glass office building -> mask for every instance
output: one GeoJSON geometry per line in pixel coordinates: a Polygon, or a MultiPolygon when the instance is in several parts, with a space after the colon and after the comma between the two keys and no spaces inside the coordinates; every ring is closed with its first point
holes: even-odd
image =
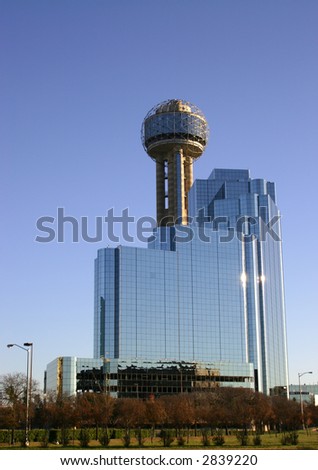
{"type": "Polygon", "coordinates": [[[71,396],[80,391],[89,391],[100,392],[104,390],[105,367],[107,366],[102,359],[84,358],[79,358],[75,356],[65,356],[61,357],[57,357],[47,365],[44,377],[44,393],[54,392],[58,396],[71,396]]]}
{"type": "Polygon", "coordinates": [[[175,370],[162,393],[180,391],[180,387],[173,387],[173,381],[180,382],[183,368],[186,367],[188,380],[187,391],[210,386],[244,386],[269,394],[288,393],[288,375],[280,215],[277,207],[274,184],[261,179],[251,179],[249,171],[216,169],[207,180],[196,180],[188,193],[188,225],[157,226],[147,248],[121,246],[99,250],[95,264],[94,358],[106,358],[115,365],[112,389],[117,396],[129,396],[129,390],[139,395],[151,392],[151,382],[161,369],[175,370]],[[136,375],[120,395],[115,379],[123,376],[136,375]]]}

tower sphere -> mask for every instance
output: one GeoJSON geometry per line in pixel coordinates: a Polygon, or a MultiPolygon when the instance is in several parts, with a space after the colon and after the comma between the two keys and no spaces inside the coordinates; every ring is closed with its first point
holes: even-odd
{"type": "Polygon", "coordinates": [[[151,158],[156,159],[173,150],[183,150],[184,155],[196,159],[201,156],[207,144],[209,135],[209,130],[207,122],[201,110],[196,106],[186,101],[178,99],[171,99],[160,103],[152,108],[148,113],[143,121],[141,135],[143,147],[151,158]]]}

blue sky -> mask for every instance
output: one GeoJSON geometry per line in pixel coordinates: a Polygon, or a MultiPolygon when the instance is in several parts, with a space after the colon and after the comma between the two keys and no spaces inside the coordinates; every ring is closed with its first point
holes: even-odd
{"type": "Polygon", "coordinates": [[[70,231],[66,233],[64,243],[36,243],[36,220],[43,216],[56,217],[57,207],[63,207],[66,215],[76,217],[87,216],[93,234],[95,217],[106,215],[111,207],[117,215],[126,207],[135,218],[146,215],[155,217],[155,165],[142,148],[140,134],[142,120],[151,107],[168,98],[181,98],[194,103],[203,110],[211,130],[210,142],[205,153],[194,166],[194,177],[206,178],[214,167],[250,169],[252,176],[276,182],[278,203],[282,213],[290,382],[297,383],[297,373],[312,370],[314,375],[303,377],[305,383],[318,383],[317,250],[318,58],[318,3],[314,0],[133,0],[54,0],[0,0],[0,97],[1,285],[0,374],[25,370],[23,352],[17,349],[7,350],[6,343],[34,342],[34,375],[41,383],[46,364],[59,355],[93,356],[93,328],[94,260],[97,249],[111,244],[106,238],[100,243],[72,242],[70,231]]]}

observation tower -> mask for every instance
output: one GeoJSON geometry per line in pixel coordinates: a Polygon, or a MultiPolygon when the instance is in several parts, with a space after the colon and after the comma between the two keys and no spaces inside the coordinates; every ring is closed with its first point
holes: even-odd
{"type": "Polygon", "coordinates": [[[193,162],[201,156],[208,142],[209,130],[207,122],[201,110],[196,106],[186,101],[178,99],[171,99],[158,104],[150,110],[143,121],[141,134],[143,147],[148,154],[156,163],[157,226],[162,226],[178,224],[187,224],[188,208],[187,194],[193,182],[193,162]]]}

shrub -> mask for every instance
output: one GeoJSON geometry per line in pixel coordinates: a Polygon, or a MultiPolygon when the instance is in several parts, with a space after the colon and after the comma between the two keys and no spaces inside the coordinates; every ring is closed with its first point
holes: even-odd
{"type": "Polygon", "coordinates": [[[41,441],[41,447],[46,448],[48,448],[49,442],[49,432],[47,429],[41,436],[40,443],[41,441]]]}
{"type": "Polygon", "coordinates": [[[170,447],[170,446],[174,440],[171,430],[163,429],[160,434],[160,437],[163,443],[163,446],[166,447],[170,447]]]}
{"type": "Polygon", "coordinates": [[[225,437],[224,439],[223,432],[220,430],[219,429],[214,437],[213,435],[213,441],[216,446],[223,446],[225,442],[225,437]]]}
{"type": "Polygon", "coordinates": [[[14,435],[15,437],[15,441],[19,442],[22,448],[23,447],[25,446],[25,436],[26,438],[25,431],[23,430],[17,430],[14,435]]]}
{"type": "Polygon", "coordinates": [[[130,446],[131,440],[130,434],[129,430],[125,430],[125,432],[122,438],[123,443],[124,447],[128,448],[130,446]]]}
{"type": "Polygon", "coordinates": [[[256,446],[261,446],[262,442],[260,434],[256,434],[253,439],[253,444],[256,446]]]}
{"type": "Polygon", "coordinates": [[[297,445],[299,436],[297,432],[296,431],[292,431],[287,434],[283,434],[282,438],[281,439],[281,444],[284,445],[297,445]]]}
{"type": "Polygon", "coordinates": [[[145,440],[145,439],[142,432],[141,428],[139,428],[135,431],[135,435],[138,442],[138,445],[141,447],[143,447],[145,440]]]}
{"type": "Polygon", "coordinates": [[[63,447],[68,445],[71,437],[70,436],[70,431],[71,430],[64,428],[61,429],[60,438],[60,443],[61,443],[63,447]]]}
{"type": "Polygon", "coordinates": [[[242,431],[237,431],[236,436],[237,439],[241,446],[247,446],[248,444],[248,435],[246,431],[244,430],[242,431]]]}
{"type": "Polygon", "coordinates": [[[185,445],[186,441],[187,440],[183,437],[185,436],[179,435],[177,438],[178,445],[181,447],[183,447],[185,445]]]}
{"type": "Polygon", "coordinates": [[[205,447],[210,445],[210,440],[208,432],[206,429],[204,429],[202,430],[202,434],[201,441],[203,446],[205,446],[205,447]]]}
{"type": "Polygon", "coordinates": [[[56,429],[50,429],[48,435],[48,439],[49,443],[58,443],[58,430],[56,429]]]}
{"type": "Polygon", "coordinates": [[[110,441],[111,440],[109,436],[108,431],[107,429],[103,429],[99,434],[99,440],[100,444],[104,447],[107,447],[109,445],[110,441]]]}
{"type": "Polygon", "coordinates": [[[85,428],[80,430],[79,439],[81,447],[85,447],[84,448],[89,446],[90,438],[90,434],[89,429],[88,429],[85,428]]]}
{"type": "Polygon", "coordinates": [[[2,430],[0,432],[0,443],[10,443],[11,445],[11,437],[14,431],[2,430]]]}
{"type": "Polygon", "coordinates": [[[290,439],[291,444],[293,445],[297,445],[298,443],[299,436],[297,432],[295,431],[293,431],[289,433],[290,439]]]}

